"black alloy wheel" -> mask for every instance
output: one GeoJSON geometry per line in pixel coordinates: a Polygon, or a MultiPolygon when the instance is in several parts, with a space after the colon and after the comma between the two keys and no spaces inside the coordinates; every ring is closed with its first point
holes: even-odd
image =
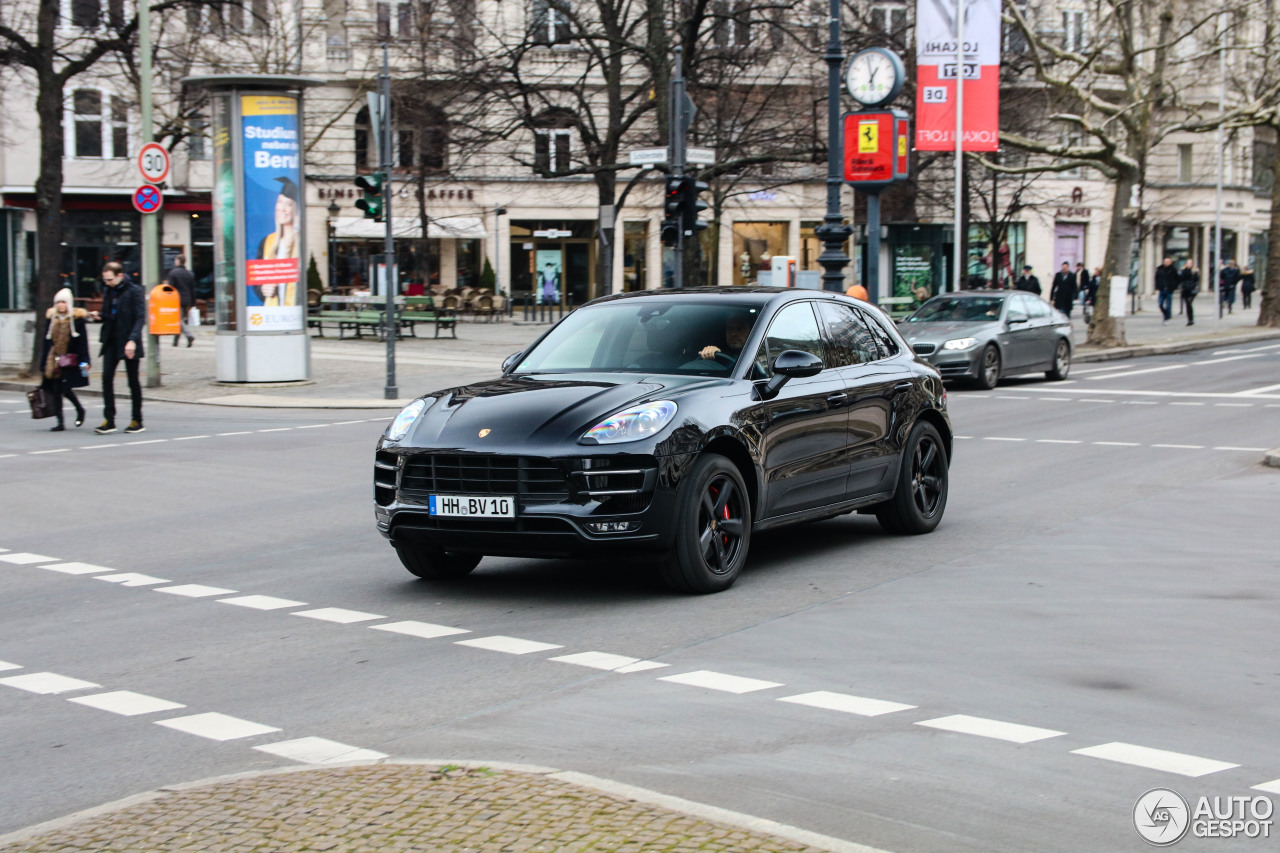
{"type": "Polygon", "coordinates": [[[665,561],[662,568],[664,580],[672,588],[682,592],[707,593],[722,591],[733,584],[746,560],[751,533],[751,510],[749,497],[738,468],[723,456],[709,454],[699,458],[681,483],[677,500],[675,541],[673,559],[665,561]]]}
{"type": "Polygon", "coordinates": [[[937,429],[931,423],[920,421],[913,427],[903,451],[896,490],[893,498],[876,507],[876,516],[882,527],[890,533],[919,534],[931,532],[938,526],[945,510],[949,488],[948,461],[945,446],[937,429]]]}
{"type": "Polygon", "coordinates": [[[1000,377],[1001,367],[1001,356],[997,347],[993,344],[988,344],[981,356],[977,382],[978,386],[985,390],[993,390],[997,385],[1000,377]]]}
{"type": "Polygon", "coordinates": [[[1055,350],[1053,365],[1045,374],[1047,379],[1055,381],[1061,381],[1066,379],[1069,373],[1071,365],[1071,352],[1069,344],[1064,340],[1060,340],[1055,350]]]}
{"type": "Polygon", "coordinates": [[[482,559],[482,555],[447,552],[423,543],[408,541],[397,541],[394,547],[401,562],[409,572],[421,579],[438,581],[454,579],[466,576],[473,571],[482,559]]]}

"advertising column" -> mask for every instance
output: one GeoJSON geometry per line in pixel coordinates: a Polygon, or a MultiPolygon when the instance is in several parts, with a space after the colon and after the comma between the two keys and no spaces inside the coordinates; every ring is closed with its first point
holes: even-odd
{"type": "Polygon", "coordinates": [[[916,26],[917,71],[916,148],[923,151],[955,151],[957,56],[957,8],[964,10],[964,54],[963,151],[996,151],[999,147],[999,87],[1001,23],[1001,0],[918,0],[916,26]]]}
{"type": "Polygon", "coordinates": [[[302,177],[297,98],[292,95],[240,95],[243,139],[243,173],[242,196],[244,200],[246,331],[297,331],[303,328],[303,309],[300,301],[302,213],[302,177]]]}

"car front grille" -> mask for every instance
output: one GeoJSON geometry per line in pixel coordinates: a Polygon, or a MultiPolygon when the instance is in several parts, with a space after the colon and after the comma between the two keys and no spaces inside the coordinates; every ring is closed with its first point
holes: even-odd
{"type": "Polygon", "coordinates": [[[936,366],[941,374],[945,378],[967,375],[970,370],[970,363],[966,361],[961,362],[953,362],[938,364],[936,366]]]}
{"type": "Polygon", "coordinates": [[[911,346],[913,350],[916,354],[923,355],[933,354],[937,349],[937,345],[933,343],[916,343],[911,346]]]}
{"type": "Polygon", "coordinates": [[[563,465],[554,460],[531,457],[497,456],[457,454],[422,454],[407,457],[401,480],[401,492],[407,496],[425,499],[430,494],[497,495],[518,496],[522,505],[566,503],[572,494],[563,465]]]}

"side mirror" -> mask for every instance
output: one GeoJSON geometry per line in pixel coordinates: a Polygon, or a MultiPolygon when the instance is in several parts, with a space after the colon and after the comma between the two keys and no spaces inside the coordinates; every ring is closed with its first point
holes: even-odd
{"type": "Polygon", "coordinates": [[[519,351],[510,355],[502,362],[501,369],[502,373],[505,374],[515,367],[524,353],[523,351],[519,351]]]}
{"type": "Polygon", "coordinates": [[[797,350],[786,350],[779,354],[773,363],[773,375],[760,390],[761,398],[767,400],[776,396],[787,381],[793,378],[809,377],[819,374],[824,368],[824,362],[815,355],[797,350]]]}
{"type": "Polygon", "coordinates": [[[1010,311],[1008,315],[1007,322],[1010,325],[1026,323],[1030,320],[1025,313],[1018,311],[1010,311]]]}

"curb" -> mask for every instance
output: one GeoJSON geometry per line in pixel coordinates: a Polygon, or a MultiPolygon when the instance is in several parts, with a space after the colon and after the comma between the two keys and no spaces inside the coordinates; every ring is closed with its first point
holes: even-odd
{"type": "Polygon", "coordinates": [[[52,832],[67,829],[79,823],[164,797],[169,794],[261,777],[336,768],[380,765],[429,766],[452,766],[471,769],[491,769],[542,776],[607,795],[665,809],[810,846],[827,850],[831,853],[889,853],[884,850],[836,838],[774,821],[577,772],[517,763],[425,759],[359,761],[243,772],[170,785],[93,807],[0,836],[0,846],[15,844],[52,832]]]}
{"type": "Polygon", "coordinates": [[[1270,467],[1280,468],[1280,447],[1267,451],[1264,455],[1263,460],[1263,464],[1270,467]]]}
{"type": "Polygon", "coordinates": [[[1254,332],[1213,339],[1200,339],[1164,344],[1153,344],[1114,348],[1073,353],[1073,362],[1078,363],[1104,362],[1121,359],[1180,353],[1280,338],[1280,330],[1254,332]]]}

